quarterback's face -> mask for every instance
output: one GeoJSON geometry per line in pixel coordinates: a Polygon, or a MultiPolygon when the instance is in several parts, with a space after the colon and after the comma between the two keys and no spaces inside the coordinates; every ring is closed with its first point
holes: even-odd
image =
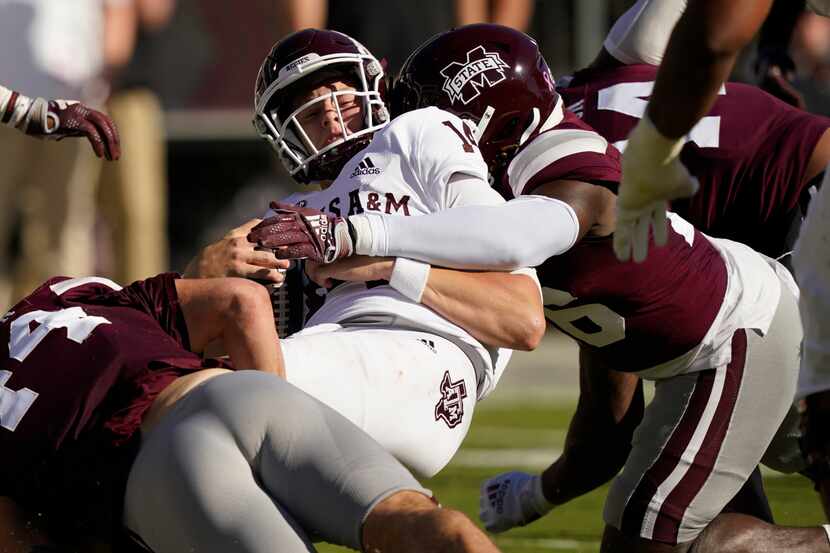
{"type": "Polygon", "coordinates": [[[340,81],[336,81],[318,86],[306,94],[298,98],[295,104],[297,108],[311,101],[315,101],[297,114],[296,118],[316,148],[320,149],[339,139],[363,129],[364,121],[362,103],[357,95],[348,93],[355,90],[352,86],[340,81]]]}

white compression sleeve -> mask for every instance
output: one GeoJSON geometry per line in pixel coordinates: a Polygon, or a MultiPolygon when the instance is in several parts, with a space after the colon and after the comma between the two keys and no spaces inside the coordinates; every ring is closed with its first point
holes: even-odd
{"type": "Polygon", "coordinates": [[[687,0],[639,0],[616,21],[606,38],[603,47],[616,59],[626,64],[644,63],[654,65],[660,64],[671,33],[676,23],[686,8],[687,0]]]}
{"type": "Polygon", "coordinates": [[[551,198],[530,195],[521,197],[497,206],[470,206],[454,208],[433,214],[415,217],[396,217],[371,214],[365,214],[349,217],[357,231],[356,253],[364,255],[406,257],[439,266],[462,269],[503,270],[537,266],[549,257],[565,252],[574,244],[578,236],[579,226],[575,212],[567,203],[551,198]]]}
{"type": "Polygon", "coordinates": [[[803,349],[798,389],[798,397],[830,389],[830,245],[830,177],[830,169],[825,174],[821,189],[811,200],[807,217],[802,226],[793,256],[793,263],[800,289],[799,305],[804,331],[803,349]]]}

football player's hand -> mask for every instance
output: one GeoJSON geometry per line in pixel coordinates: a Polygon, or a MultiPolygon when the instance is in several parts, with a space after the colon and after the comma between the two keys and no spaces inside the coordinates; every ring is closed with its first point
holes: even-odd
{"type": "Polygon", "coordinates": [[[772,95],[789,104],[802,110],[806,110],[806,103],[802,95],[792,84],[795,77],[795,64],[787,51],[776,48],[759,49],[757,61],[754,68],[759,87],[772,95]]]}
{"type": "Polygon", "coordinates": [[[277,259],[271,251],[258,250],[255,245],[248,241],[247,234],[262,220],[258,219],[253,219],[230,231],[222,238],[216,242],[205,247],[199,253],[189,264],[185,272],[185,277],[196,278],[211,278],[231,276],[250,278],[270,283],[281,284],[285,279],[284,270],[290,266],[290,261],[277,259]]]}
{"type": "Polygon", "coordinates": [[[807,397],[803,404],[801,424],[803,433],[802,444],[803,452],[806,458],[807,468],[804,473],[813,480],[820,495],[826,516],[830,521],[830,390],[813,394],[807,397]]]}
{"type": "Polygon", "coordinates": [[[105,114],[76,101],[60,100],[47,101],[41,98],[34,100],[31,110],[31,115],[23,131],[28,135],[59,140],[70,137],[87,137],[96,155],[111,160],[117,160],[120,156],[120,140],[115,123],[105,114]]]}
{"type": "Polygon", "coordinates": [[[501,474],[483,482],[480,491],[480,504],[479,517],[487,530],[494,533],[500,533],[517,526],[523,526],[538,519],[548,513],[554,507],[545,498],[542,492],[541,477],[514,471],[501,474]]]}
{"type": "Polygon", "coordinates": [[[391,277],[396,258],[386,257],[352,256],[330,264],[322,264],[308,261],[306,265],[306,272],[310,279],[317,283],[320,287],[330,288],[335,281],[358,282],[366,282],[384,280],[388,281],[391,277]]]}
{"type": "Polygon", "coordinates": [[[247,239],[261,247],[273,250],[276,256],[281,259],[307,259],[313,262],[327,264],[352,255],[355,249],[346,219],[314,209],[300,207],[278,202],[271,202],[270,207],[276,213],[253,228],[247,239]]]}
{"type": "Polygon", "coordinates": [[[641,262],[646,258],[649,245],[649,230],[653,229],[655,245],[663,246],[667,239],[666,219],[667,201],[690,196],[698,190],[698,182],[681,163],[678,157],[684,143],[683,139],[671,140],[662,136],[646,115],[630,134],[622,161],[622,180],[618,191],[617,206],[617,220],[613,243],[615,254],[619,260],[626,261],[633,257],[634,261],[641,262]]]}

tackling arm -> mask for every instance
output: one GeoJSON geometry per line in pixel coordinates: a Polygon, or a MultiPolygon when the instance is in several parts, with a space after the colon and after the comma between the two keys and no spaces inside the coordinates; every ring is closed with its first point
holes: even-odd
{"type": "Polygon", "coordinates": [[[273,373],[284,378],[284,365],[274,322],[271,304],[267,291],[263,286],[248,280],[223,278],[219,279],[179,279],[175,281],[177,294],[184,316],[188,332],[191,351],[202,352],[208,344],[215,340],[221,340],[236,369],[253,369],[273,373]]]}
{"type": "Polygon", "coordinates": [[[611,371],[599,366],[593,366],[589,354],[580,349],[581,393],[577,409],[569,427],[563,454],[539,476],[514,471],[501,474],[486,481],[481,486],[480,517],[486,528],[493,532],[502,532],[517,526],[523,526],[547,514],[553,507],[589,492],[611,479],[622,467],[629,452],[632,433],[642,419],[644,404],[641,383],[635,375],[611,371]]]}
{"type": "Polygon", "coordinates": [[[633,431],[640,423],[644,410],[644,403],[642,383],[636,375],[608,370],[600,366],[595,366],[585,349],[580,347],[580,397],[576,412],[570,424],[563,453],[551,466],[542,473],[542,485],[545,497],[553,504],[558,505],[585,494],[610,480],[622,467],[628,455],[633,431]]]}
{"type": "Polygon", "coordinates": [[[576,214],[567,203],[546,196],[522,196],[499,206],[475,206],[459,207],[433,214],[410,218],[366,214],[349,217],[356,231],[355,252],[362,255],[406,257],[441,266],[461,269],[506,270],[539,265],[548,257],[567,251],[576,241],[580,227],[576,214]]]}
{"type": "Polygon", "coordinates": [[[533,270],[520,270],[514,273],[498,272],[469,272],[431,267],[423,263],[402,258],[389,258],[352,256],[331,264],[306,263],[306,270],[310,278],[322,286],[329,287],[332,280],[359,282],[385,280],[411,300],[423,303],[489,346],[528,350],[537,346],[546,329],[539,286],[533,270]]]}

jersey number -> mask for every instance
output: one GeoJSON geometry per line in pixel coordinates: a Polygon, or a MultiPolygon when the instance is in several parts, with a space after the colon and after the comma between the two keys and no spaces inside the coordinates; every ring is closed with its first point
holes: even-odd
{"type": "MultiPolygon", "coordinates": [[[[602,89],[598,92],[597,105],[597,110],[608,110],[629,115],[640,120],[643,116],[655,82],[649,82],[642,82],[622,83],[602,89]]],[[[721,116],[707,116],[702,118],[692,129],[686,137],[686,142],[693,142],[702,148],[718,148],[719,142],[721,116]]],[[[618,149],[623,150],[627,144],[627,139],[614,143],[618,149]]],[[[719,95],[726,95],[725,86],[720,86],[719,95]]]]}
{"type": "MultiPolygon", "coordinates": [[[[107,319],[97,316],[89,316],[79,306],[57,311],[33,311],[19,317],[10,324],[9,358],[22,362],[52,330],[65,327],[67,338],[79,344],[85,341],[99,324],[110,324],[107,319]],[[32,322],[40,323],[33,331],[29,326],[32,322]]],[[[15,391],[4,386],[13,373],[6,370],[0,370],[0,427],[14,431],[22,418],[37,398],[39,393],[27,388],[15,391]]],[[[61,361],[56,359],[56,364],[61,361]]]]}
{"type": "Polygon", "coordinates": [[[543,298],[545,306],[545,317],[564,332],[579,341],[595,347],[603,347],[625,339],[625,319],[620,315],[604,305],[595,303],[571,307],[561,307],[577,299],[564,291],[543,287],[543,298]]]}
{"type": "Polygon", "coordinates": [[[455,127],[451,121],[443,121],[442,124],[446,126],[456,134],[462,142],[464,151],[468,153],[474,152],[475,137],[473,137],[472,132],[467,125],[462,124],[464,134],[455,127]]]}

